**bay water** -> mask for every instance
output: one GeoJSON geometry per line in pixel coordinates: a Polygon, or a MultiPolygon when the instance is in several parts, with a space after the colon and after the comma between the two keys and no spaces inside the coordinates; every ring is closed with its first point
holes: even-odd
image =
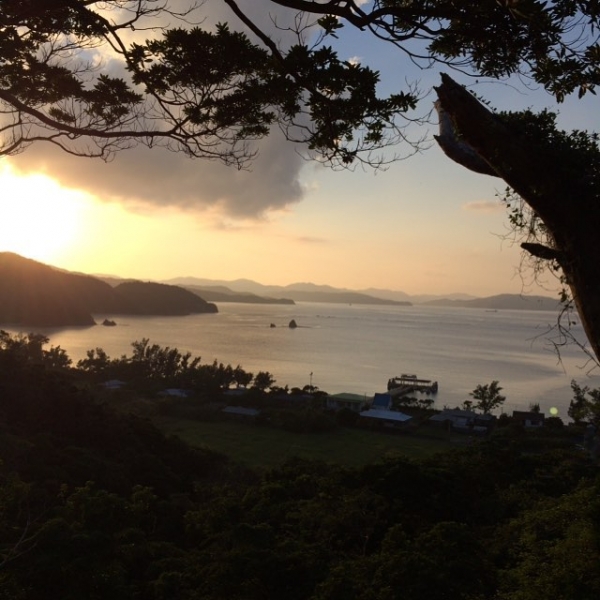
{"type": "MultiPolygon", "coordinates": [[[[85,357],[87,350],[100,347],[112,358],[131,354],[131,343],[148,337],[152,343],[200,356],[203,363],[221,362],[242,367],[248,372],[270,371],[279,386],[300,387],[311,384],[328,393],[349,392],[369,396],[386,390],[388,378],[406,373],[438,381],[440,391],[434,396],[436,409],[461,405],[476,386],[498,380],[507,399],[503,411],[526,410],[531,403],[539,403],[546,415],[554,407],[563,419],[567,420],[567,410],[572,394],[569,384],[573,378],[581,385],[600,388],[600,371],[593,371],[583,352],[574,346],[563,347],[559,357],[555,350],[556,333],[549,331],[556,323],[557,313],[549,311],[486,310],[424,306],[376,306],[310,303],[275,305],[220,303],[219,313],[174,317],[109,316],[118,323],[116,327],[97,326],[81,328],[35,330],[48,335],[51,345],[65,349],[74,362],[85,357]],[[287,326],[293,318],[299,326],[293,330],[287,326]]],[[[586,341],[581,326],[575,325],[573,331],[580,341],[586,341]]],[[[106,315],[95,315],[100,324],[106,315]]]]}

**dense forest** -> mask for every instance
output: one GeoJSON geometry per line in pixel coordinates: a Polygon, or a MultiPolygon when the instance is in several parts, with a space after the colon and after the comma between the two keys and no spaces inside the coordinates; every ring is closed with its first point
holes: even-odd
{"type": "MultiPolygon", "coordinates": [[[[3,332],[0,338],[0,597],[14,600],[61,599],[222,599],[467,600],[588,600],[600,598],[600,480],[597,461],[575,444],[583,430],[576,426],[558,427],[537,446],[525,430],[509,424],[468,446],[421,459],[389,458],[358,468],[292,458],[271,469],[253,470],[207,448],[192,448],[176,438],[164,435],[149,419],[112,407],[96,384],[113,368],[130,369],[127,376],[156,381],[169,371],[169,384],[182,372],[203,370],[193,358],[143,342],[134,345],[134,357],[113,362],[97,348],[75,368],[60,347],[46,350],[43,336],[12,337],[3,332]]],[[[193,384],[210,398],[220,393],[214,379],[230,371],[215,363],[193,384]]]]}

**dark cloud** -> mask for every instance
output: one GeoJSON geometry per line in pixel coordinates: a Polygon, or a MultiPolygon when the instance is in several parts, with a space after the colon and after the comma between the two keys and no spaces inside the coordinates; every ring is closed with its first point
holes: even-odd
{"type": "Polygon", "coordinates": [[[84,189],[104,200],[201,210],[217,205],[228,216],[244,218],[259,217],[266,212],[284,207],[302,199],[302,187],[298,179],[304,160],[298,156],[294,145],[284,140],[280,134],[275,133],[260,144],[260,152],[250,169],[240,171],[232,167],[226,167],[220,163],[189,159],[182,154],[159,148],[149,149],[142,147],[121,151],[109,164],[96,159],[80,158],[67,154],[47,145],[37,145],[11,160],[20,171],[43,171],[57,180],[65,187],[84,189]]]}
{"type": "MultiPolygon", "coordinates": [[[[272,210],[279,209],[301,200],[303,191],[298,177],[305,162],[298,154],[298,148],[285,140],[278,130],[258,145],[259,154],[248,171],[239,171],[216,162],[189,159],[180,153],[174,153],[162,148],[149,149],[140,147],[122,151],[109,164],[93,159],[73,157],[47,144],[34,145],[24,153],[11,159],[15,167],[24,172],[42,170],[60,182],[63,186],[87,190],[102,199],[154,206],[172,206],[191,210],[218,207],[226,215],[239,218],[256,218],[272,210]]],[[[240,6],[256,19],[259,25],[273,29],[272,19],[284,23],[284,11],[266,0],[240,0],[240,6]]],[[[221,0],[207,0],[199,14],[207,14],[206,26],[221,21],[230,21],[232,26],[238,28],[237,22],[226,5],[221,0]]],[[[104,70],[120,75],[121,66],[112,62],[105,62],[104,70]]],[[[190,4],[184,0],[175,0],[172,5],[183,6],[190,4]]]]}

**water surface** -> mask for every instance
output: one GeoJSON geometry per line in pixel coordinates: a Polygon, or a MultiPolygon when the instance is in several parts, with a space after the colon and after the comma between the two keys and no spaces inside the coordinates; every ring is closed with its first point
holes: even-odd
{"type": "MultiPolygon", "coordinates": [[[[220,303],[219,313],[177,317],[109,317],[117,321],[117,327],[97,326],[77,329],[43,330],[52,345],[63,347],[74,361],[83,358],[88,349],[101,347],[112,357],[131,355],[131,342],[148,337],[152,343],[176,348],[202,357],[202,362],[218,361],[238,365],[251,372],[270,371],[280,386],[301,387],[310,383],[329,393],[348,392],[368,395],[385,390],[389,377],[409,373],[440,382],[435,407],[460,405],[477,385],[499,380],[507,399],[505,410],[524,409],[537,401],[546,412],[554,406],[564,418],[571,397],[570,382],[574,378],[582,385],[600,388],[600,374],[588,375],[589,367],[582,352],[574,347],[563,349],[560,361],[546,333],[556,322],[556,313],[549,311],[489,311],[473,309],[414,306],[382,307],[313,303],[299,303],[294,306],[220,303]],[[287,325],[292,318],[299,327],[291,330],[287,325]]],[[[575,332],[580,339],[585,339],[580,327],[576,325],[575,332]]],[[[100,324],[106,315],[95,315],[100,324]]]]}

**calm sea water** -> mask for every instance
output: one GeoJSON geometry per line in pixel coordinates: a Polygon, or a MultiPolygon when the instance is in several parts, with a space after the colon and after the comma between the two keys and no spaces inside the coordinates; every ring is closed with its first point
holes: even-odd
{"type": "MultiPolygon", "coordinates": [[[[88,349],[101,347],[112,357],[131,355],[131,342],[147,337],[153,343],[189,352],[207,362],[217,361],[238,365],[251,372],[270,371],[280,386],[301,387],[310,383],[329,393],[348,392],[368,395],[386,390],[388,378],[406,373],[438,381],[437,408],[460,405],[477,385],[499,380],[507,399],[504,410],[526,409],[531,402],[539,402],[544,412],[555,406],[564,419],[571,396],[570,381],[575,378],[581,385],[600,388],[600,373],[588,374],[589,367],[582,352],[574,347],[562,350],[562,363],[552,348],[547,331],[557,321],[555,312],[517,311],[488,312],[483,310],[433,307],[383,307],[302,303],[292,306],[220,303],[219,313],[184,317],[116,317],[117,327],[95,327],[44,331],[52,345],[63,347],[74,361],[84,357],[88,349]],[[292,318],[299,327],[291,330],[287,325],[292,318]]],[[[575,331],[580,339],[586,339],[577,325],[575,331]]],[[[96,315],[99,323],[105,315],[96,315]]]]}

